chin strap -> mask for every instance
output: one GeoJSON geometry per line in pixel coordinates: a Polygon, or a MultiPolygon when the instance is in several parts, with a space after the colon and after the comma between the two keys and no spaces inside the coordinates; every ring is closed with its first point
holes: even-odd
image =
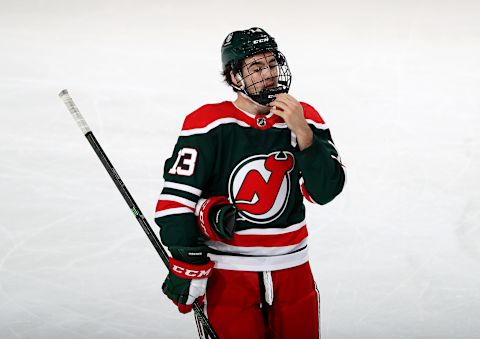
{"type": "Polygon", "coordinates": [[[289,92],[285,89],[281,87],[277,87],[275,88],[262,90],[259,94],[255,95],[247,95],[253,100],[259,104],[265,106],[269,103],[275,100],[276,96],[281,93],[285,93],[289,92]]]}
{"type": "Polygon", "coordinates": [[[240,95],[241,95],[252,103],[258,106],[265,107],[269,107],[266,105],[260,104],[260,103],[252,99],[249,95],[242,91],[241,90],[240,95]]]}
{"type": "Polygon", "coordinates": [[[281,93],[288,93],[288,90],[281,86],[278,86],[274,88],[268,89],[264,89],[257,94],[252,95],[247,92],[245,82],[240,72],[237,72],[235,75],[236,80],[242,85],[238,86],[232,83],[231,86],[243,94],[247,98],[254,103],[263,106],[267,106],[267,104],[275,100],[276,96],[281,93]]]}

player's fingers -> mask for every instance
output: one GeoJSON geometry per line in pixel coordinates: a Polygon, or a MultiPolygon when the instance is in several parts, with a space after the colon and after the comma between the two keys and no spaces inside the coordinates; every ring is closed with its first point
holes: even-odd
{"type": "Polygon", "coordinates": [[[282,93],[278,95],[277,95],[276,99],[278,99],[286,103],[294,105],[298,104],[298,101],[291,95],[287,93],[282,93]]]}
{"type": "Polygon", "coordinates": [[[285,115],[284,111],[279,109],[275,106],[273,106],[270,111],[272,113],[283,118],[285,117],[285,115]]]}
{"type": "Polygon", "coordinates": [[[289,106],[285,103],[281,101],[276,99],[276,100],[271,103],[270,102],[270,106],[274,107],[278,109],[279,108],[284,111],[288,110],[289,108],[289,106]]]}
{"type": "Polygon", "coordinates": [[[278,95],[273,103],[277,103],[277,106],[280,106],[281,102],[285,106],[281,108],[285,110],[287,106],[288,108],[288,112],[293,113],[298,111],[302,111],[303,113],[303,109],[301,108],[301,104],[293,97],[285,93],[281,93],[283,94],[278,95]]]}
{"type": "Polygon", "coordinates": [[[283,92],[282,94],[280,94],[276,96],[274,101],[272,102],[282,102],[287,105],[289,104],[289,99],[284,96],[281,95],[284,94],[283,92]]]}

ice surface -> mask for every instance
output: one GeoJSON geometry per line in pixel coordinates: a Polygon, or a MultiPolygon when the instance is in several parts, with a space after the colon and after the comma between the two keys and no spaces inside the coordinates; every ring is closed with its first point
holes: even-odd
{"type": "Polygon", "coordinates": [[[315,106],[325,118],[348,169],[348,183],[341,197],[325,207],[307,206],[312,265],[322,296],[322,338],[347,339],[480,338],[480,135],[480,3],[473,1],[277,1],[273,2],[169,1],[23,1],[0,2],[0,195],[0,339],[29,338],[195,338],[197,333],[191,315],[180,315],[160,291],[166,270],[57,94],[67,88],[134,197],[153,226],[153,209],[162,184],[163,163],[170,154],[185,114],[205,103],[233,99],[233,93],[221,83],[219,46],[229,31],[260,25],[275,36],[293,71],[292,95],[315,106]]]}

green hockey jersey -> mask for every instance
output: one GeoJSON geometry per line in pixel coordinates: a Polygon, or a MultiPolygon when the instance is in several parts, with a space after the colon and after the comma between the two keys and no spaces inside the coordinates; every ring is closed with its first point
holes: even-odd
{"type": "Polygon", "coordinates": [[[160,227],[161,240],[167,246],[197,246],[202,243],[209,247],[209,257],[215,262],[216,268],[236,270],[255,271],[277,270],[301,265],[308,260],[304,199],[316,204],[324,204],[330,201],[342,191],[345,180],[345,171],[331,137],[330,132],[320,115],[312,106],[302,102],[305,117],[314,135],[313,144],[300,152],[297,144],[295,134],[289,130],[283,119],[273,114],[263,115],[254,115],[239,109],[230,100],[221,103],[204,105],[186,117],[172,156],[166,160],[164,170],[164,185],[156,206],[155,221],[160,227]],[[239,210],[233,239],[221,241],[202,240],[195,213],[199,199],[213,196],[226,196],[239,210]]]}

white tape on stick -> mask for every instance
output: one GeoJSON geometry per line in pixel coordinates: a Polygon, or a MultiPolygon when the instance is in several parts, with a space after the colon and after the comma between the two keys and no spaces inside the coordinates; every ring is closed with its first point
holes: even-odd
{"type": "Polygon", "coordinates": [[[77,107],[66,89],[64,89],[59,93],[59,97],[63,100],[67,108],[71,114],[84,135],[91,131],[91,130],[87,123],[79,111],[77,107]]]}

